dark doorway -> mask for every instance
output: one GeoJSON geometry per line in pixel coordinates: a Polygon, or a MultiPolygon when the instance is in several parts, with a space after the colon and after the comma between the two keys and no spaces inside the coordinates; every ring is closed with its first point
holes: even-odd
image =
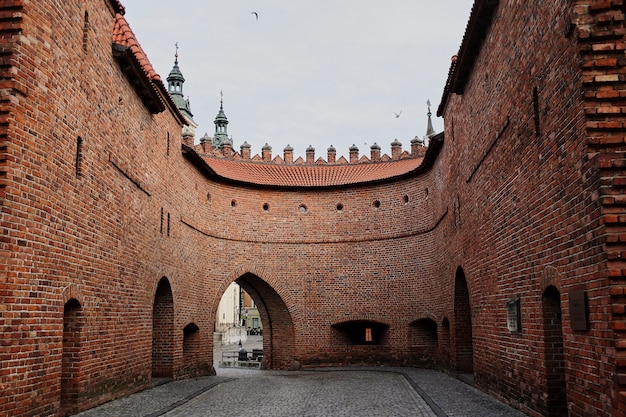
{"type": "Polygon", "coordinates": [[[174,330],[174,308],[173,297],[171,287],[167,278],[163,277],[159,283],[155,295],[153,307],[153,317],[152,370],[152,377],[158,377],[171,378],[173,374],[174,330]]]}
{"type": "Polygon", "coordinates": [[[454,297],[454,312],[455,362],[457,371],[461,373],[473,373],[473,346],[472,325],[470,299],[467,282],[463,270],[459,267],[456,272],[455,278],[454,297]]]}
{"type": "Polygon", "coordinates": [[[561,315],[560,292],[553,286],[548,286],[544,292],[542,298],[543,327],[544,335],[544,347],[546,378],[546,404],[548,416],[562,416],[567,415],[567,394],[565,378],[565,364],[563,346],[563,333],[561,315]]]}

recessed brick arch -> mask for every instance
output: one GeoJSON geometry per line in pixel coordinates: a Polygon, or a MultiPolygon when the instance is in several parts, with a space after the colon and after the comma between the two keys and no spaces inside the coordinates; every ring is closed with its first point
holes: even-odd
{"type": "Polygon", "coordinates": [[[332,338],[339,344],[344,345],[384,345],[388,343],[389,324],[372,320],[350,320],[333,324],[331,327],[335,332],[336,337],[332,338]]]}
{"type": "Polygon", "coordinates": [[[556,416],[567,415],[567,390],[565,372],[565,362],[563,342],[563,332],[560,293],[555,286],[549,285],[544,291],[542,295],[542,308],[544,340],[544,359],[546,374],[545,411],[547,416],[556,416]]]}
{"type": "Polygon", "coordinates": [[[239,285],[252,297],[258,308],[263,326],[263,355],[266,367],[272,369],[288,369],[295,358],[295,332],[291,315],[285,302],[274,288],[267,282],[258,276],[250,272],[246,272],[234,281],[239,285]]]}
{"type": "Polygon", "coordinates": [[[472,325],[470,295],[465,275],[462,268],[458,267],[455,275],[454,294],[454,330],[455,364],[458,372],[467,373],[473,373],[473,344],[472,325]]]}
{"type": "Polygon", "coordinates": [[[153,307],[152,368],[152,377],[165,377],[169,378],[173,377],[174,353],[174,303],[172,291],[169,281],[165,276],[159,282],[155,293],[153,307]]]}
{"type": "Polygon", "coordinates": [[[64,306],[63,325],[62,359],[61,376],[61,397],[60,399],[61,411],[63,415],[75,413],[78,409],[78,404],[81,393],[81,353],[83,341],[83,337],[84,315],[82,306],[77,299],[73,298],[66,302],[64,306]]]}
{"type": "Polygon", "coordinates": [[[424,317],[413,321],[409,324],[408,335],[408,340],[412,355],[416,361],[423,363],[436,362],[440,356],[438,328],[437,322],[433,319],[429,317],[424,317]]]}

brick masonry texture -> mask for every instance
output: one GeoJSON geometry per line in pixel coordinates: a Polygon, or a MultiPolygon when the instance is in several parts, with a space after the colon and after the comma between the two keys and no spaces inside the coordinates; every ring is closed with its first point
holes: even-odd
{"type": "Polygon", "coordinates": [[[545,2],[477,0],[440,106],[446,130],[433,141],[424,160],[429,164],[417,173],[370,183],[316,188],[280,188],[232,182],[199,168],[191,147],[182,147],[180,117],[165,96],[160,106],[153,103],[160,90],[128,60],[114,58],[111,41],[114,22],[124,11],[115,0],[0,1],[0,280],[0,416],[69,415],[150,386],[153,377],[185,378],[212,373],[213,323],[221,296],[230,283],[237,280],[258,304],[264,328],[264,356],[268,367],[278,369],[332,365],[375,364],[428,366],[474,374],[478,387],[530,415],[626,415],[625,203],[624,8],[622,0],[545,2]],[[573,323],[571,296],[582,289],[587,299],[582,328],[573,323]],[[521,332],[507,329],[507,302],[519,298],[521,332]],[[372,330],[373,342],[362,341],[367,329],[372,330]]]}

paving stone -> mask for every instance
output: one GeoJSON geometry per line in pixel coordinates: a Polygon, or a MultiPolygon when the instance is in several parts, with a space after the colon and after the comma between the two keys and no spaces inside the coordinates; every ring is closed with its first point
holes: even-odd
{"type": "Polygon", "coordinates": [[[338,368],[292,371],[252,370],[232,368],[219,368],[217,376],[205,377],[167,383],[156,387],[78,414],[79,417],[152,417],[163,416],[167,417],[234,416],[253,415],[257,417],[284,417],[288,416],[311,417],[381,417],[411,416],[446,417],[476,416],[485,417],[521,417],[526,415],[505,405],[468,384],[437,371],[424,369],[371,367],[367,368],[338,368]]]}

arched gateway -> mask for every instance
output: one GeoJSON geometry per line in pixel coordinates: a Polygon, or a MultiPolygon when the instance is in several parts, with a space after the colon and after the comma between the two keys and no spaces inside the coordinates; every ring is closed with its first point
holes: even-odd
{"type": "Polygon", "coordinates": [[[265,364],[268,368],[281,369],[287,369],[294,359],[295,336],[292,318],[285,303],[277,292],[265,281],[252,273],[246,273],[239,277],[236,281],[254,300],[258,308],[263,326],[263,355],[265,364]]]}

